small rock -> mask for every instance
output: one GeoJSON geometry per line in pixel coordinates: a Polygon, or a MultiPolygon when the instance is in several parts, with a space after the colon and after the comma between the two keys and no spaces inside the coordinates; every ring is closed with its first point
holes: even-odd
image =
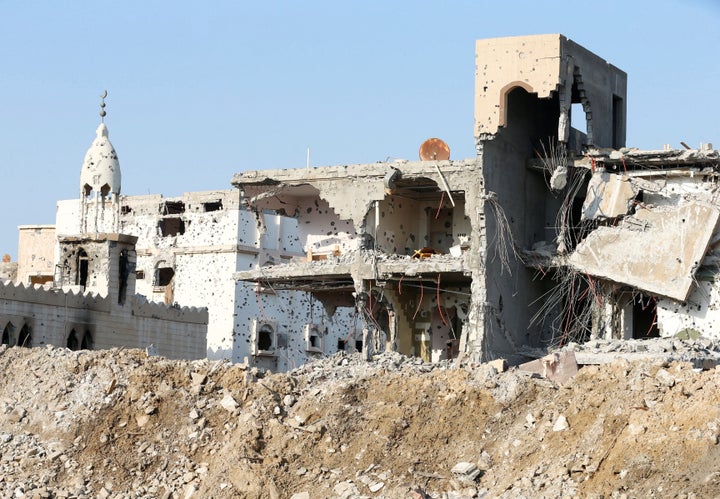
{"type": "Polygon", "coordinates": [[[296,493],[291,496],[290,499],[310,499],[310,495],[308,492],[304,491],[302,492],[296,493]]]}
{"type": "Polygon", "coordinates": [[[226,393],[222,400],[221,399],[220,405],[224,408],[229,411],[234,411],[238,406],[238,405],[234,398],[228,393],[226,393]]]}
{"type": "Polygon", "coordinates": [[[142,428],[142,427],[146,426],[150,419],[149,415],[145,414],[141,414],[141,415],[136,416],[136,422],[138,426],[138,427],[142,428]]]}
{"type": "Polygon", "coordinates": [[[379,491],[379,490],[383,488],[384,484],[384,482],[377,482],[369,486],[369,490],[374,493],[379,491]]]}
{"type": "Polygon", "coordinates": [[[567,420],[565,416],[564,415],[560,415],[553,426],[553,431],[555,432],[564,431],[569,429],[569,425],[567,420]]]}
{"type": "Polygon", "coordinates": [[[667,387],[672,387],[675,383],[675,377],[670,374],[667,370],[663,369],[659,369],[656,374],[655,378],[663,385],[667,387]]]}
{"type": "Polygon", "coordinates": [[[476,464],[469,462],[458,462],[451,470],[452,473],[466,480],[474,481],[481,473],[476,464]]]}

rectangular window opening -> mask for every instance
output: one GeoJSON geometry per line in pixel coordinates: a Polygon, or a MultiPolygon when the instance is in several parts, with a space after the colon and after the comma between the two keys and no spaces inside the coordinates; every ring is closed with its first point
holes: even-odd
{"type": "Polygon", "coordinates": [[[181,214],[185,212],[185,203],[181,201],[166,201],[160,205],[160,212],[162,215],[181,214]]]}
{"type": "Polygon", "coordinates": [[[219,211],[223,209],[223,205],[221,200],[217,200],[219,201],[208,202],[202,203],[204,213],[205,212],[219,211]]]}
{"type": "Polygon", "coordinates": [[[185,222],[180,218],[174,217],[172,218],[165,218],[161,220],[158,224],[158,226],[160,233],[163,237],[181,235],[185,233],[185,222]]]}

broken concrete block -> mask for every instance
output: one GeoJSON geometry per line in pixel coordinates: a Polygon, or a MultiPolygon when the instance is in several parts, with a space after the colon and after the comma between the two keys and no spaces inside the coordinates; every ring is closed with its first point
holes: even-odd
{"type": "Polygon", "coordinates": [[[569,350],[565,350],[522,364],[517,367],[521,370],[537,373],[561,385],[567,383],[578,371],[578,367],[574,352],[569,350]]]}
{"type": "Polygon", "coordinates": [[[659,369],[656,374],[655,378],[663,385],[667,387],[671,387],[675,385],[675,377],[668,372],[667,370],[663,369],[659,369]]]}
{"type": "Polygon", "coordinates": [[[374,493],[379,491],[379,490],[383,488],[384,484],[384,482],[377,482],[373,484],[372,483],[369,487],[369,490],[374,493]]]}
{"type": "Polygon", "coordinates": [[[550,186],[552,190],[562,190],[567,184],[567,177],[568,171],[567,167],[563,165],[558,165],[555,169],[552,174],[550,181],[550,186]]]}
{"type": "Polygon", "coordinates": [[[560,415],[555,422],[553,426],[553,430],[554,432],[565,431],[569,429],[569,425],[567,420],[565,416],[564,415],[560,415]]]}
{"type": "Polygon", "coordinates": [[[226,393],[222,400],[220,401],[220,405],[224,408],[229,411],[234,411],[238,406],[237,402],[235,400],[230,393],[226,393]]]}
{"type": "Polygon", "coordinates": [[[658,295],[681,301],[686,301],[694,280],[694,275],[703,259],[719,217],[720,212],[716,207],[696,202],[692,202],[678,207],[666,207],[654,209],[638,208],[634,216],[625,218],[617,227],[599,227],[588,235],[568,258],[569,264],[577,270],[599,278],[625,284],[658,295]]]}
{"type": "Polygon", "coordinates": [[[613,218],[627,214],[632,202],[637,194],[627,176],[612,174],[603,170],[595,172],[589,182],[581,216],[581,220],[613,218]]]}
{"type": "Polygon", "coordinates": [[[503,372],[507,369],[507,363],[505,359],[494,359],[496,360],[489,361],[488,364],[489,365],[495,368],[498,373],[503,372]]]}
{"type": "Polygon", "coordinates": [[[141,428],[145,426],[146,426],[150,419],[149,415],[145,414],[141,414],[137,416],[136,415],[136,420],[137,426],[141,428]]]}
{"type": "Polygon", "coordinates": [[[458,462],[451,470],[452,473],[462,479],[465,480],[473,481],[480,475],[481,471],[476,464],[469,462],[458,462]]]}

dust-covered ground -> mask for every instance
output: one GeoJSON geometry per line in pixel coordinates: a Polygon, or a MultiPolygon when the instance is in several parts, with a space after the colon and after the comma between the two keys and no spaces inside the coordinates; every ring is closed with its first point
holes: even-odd
{"type": "Polygon", "coordinates": [[[700,371],[685,363],[664,364],[619,360],[604,366],[585,367],[565,386],[513,369],[499,374],[491,365],[431,365],[395,354],[383,354],[368,364],[356,356],[335,355],[287,374],[265,374],[246,366],[207,361],[169,361],[138,350],[80,351],[0,347],[0,497],[257,497],[268,498],[385,497],[389,498],[464,497],[720,497],[720,369],[700,371]]]}

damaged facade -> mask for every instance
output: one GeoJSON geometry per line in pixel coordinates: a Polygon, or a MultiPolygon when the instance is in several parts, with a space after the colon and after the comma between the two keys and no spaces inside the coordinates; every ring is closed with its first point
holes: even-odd
{"type": "MultiPolygon", "coordinates": [[[[390,349],[432,361],[464,356],[479,360],[513,356],[527,347],[548,347],[595,338],[642,338],[650,336],[720,335],[715,315],[720,291],[715,284],[718,262],[717,152],[708,145],[696,150],[637,151],[625,147],[627,74],[559,34],[480,40],[476,44],[475,129],[476,158],[464,160],[401,161],[297,169],[245,171],[231,178],[235,189],[187,193],[178,197],[118,195],[113,171],[99,176],[84,171],[81,199],[58,202],[56,227],[27,226],[21,240],[32,246],[43,238],[54,241],[54,266],[50,275],[46,255],[22,260],[17,274],[25,283],[61,282],[70,287],[86,258],[112,239],[125,254],[129,272],[128,285],[152,302],[208,307],[207,356],[249,362],[278,371],[290,369],[316,357],[344,350],[372,353],[390,349]]],[[[113,282],[99,278],[98,287],[113,282]]]]}
{"type": "Polygon", "coordinates": [[[96,138],[88,150],[81,172],[79,210],[73,213],[75,223],[56,226],[20,226],[17,284],[6,282],[0,286],[0,323],[3,344],[31,347],[45,345],[64,346],[73,350],[116,347],[120,346],[142,348],[172,358],[204,358],[206,350],[207,311],[201,308],[171,307],[150,302],[143,296],[136,293],[136,237],[120,231],[118,215],[120,184],[119,162],[108,136],[107,128],[103,122],[98,128],[96,138]]]}
{"type": "Polygon", "coordinates": [[[701,334],[710,334],[713,320],[705,318],[717,292],[710,282],[698,279],[698,269],[707,269],[711,260],[703,260],[714,233],[718,212],[713,206],[715,150],[642,154],[625,148],[627,74],[559,34],[477,41],[475,117],[476,158],[471,160],[406,162],[237,173],[232,181],[251,210],[274,210],[296,217],[304,258],[236,273],[237,279],[280,288],[309,290],[330,309],[346,308],[356,315],[366,348],[395,350],[434,361],[463,353],[478,359],[509,357],[525,347],[547,347],[594,337],[671,335],[704,322],[701,334]]]}

